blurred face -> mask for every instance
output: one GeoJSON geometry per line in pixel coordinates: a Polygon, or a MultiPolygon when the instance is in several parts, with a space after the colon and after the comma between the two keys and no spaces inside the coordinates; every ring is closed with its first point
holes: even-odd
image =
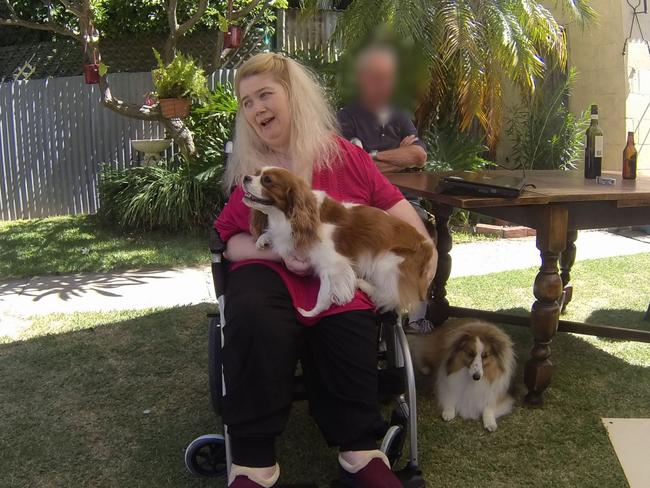
{"type": "Polygon", "coordinates": [[[271,73],[250,76],[241,80],[239,87],[240,105],[243,114],[247,122],[255,131],[262,141],[275,150],[286,153],[289,147],[291,128],[291,122],[288,97],[283,85],[277,82],[271,73]]]}
{"type": "Polygon", "coordinates": [[[370,109],[378,109],[383,107],[389,103],[392,97],[395,85],[395,63],[393,57],[386,53],[377,52],[369,55],[358,68],[357,79],[362,103],[370,109]]]}

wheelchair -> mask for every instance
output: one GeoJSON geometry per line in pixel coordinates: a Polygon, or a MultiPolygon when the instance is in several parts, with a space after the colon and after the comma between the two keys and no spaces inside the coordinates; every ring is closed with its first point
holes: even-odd
{"type": "MultiPolygon", "coordinates": [[[[378,401],[394,404],[389,419],[378,436],[381,441],[381,449],[390,461],[392,469],[406,488],[424,488],[425,483],[418,465],[417,420],[415,377],[406,335],[396,312],[379,315],[378,352],[378,401]],[[408,440],[408,456],[405,463],[400,462],[408,440]]],[[[226,246],[212,227],[209,236],[209,247],[212,259],[211,268],[215,292],[219,308],[219,314],[209,314],[208,361],[209,384],[212,405],[217,415],[220,416],[220,405],[226,392],[220,359],[220,353],[223,340],[222,328],[225,323],[224,310],[226,305],[224,299],[227,282],[227,262],[223,255],[226,246]]],[[[231,463],[231,458],[228,427],[224,425],[222,434],[206,434],[194,439],[185,449],[185,465],[189,472],[197,476],[214,477],[227,477],[231,463]]],[[[294,401],[305,400],[307,396],[302,376],[297,374],[295,378],[294,401]]],[[[345,488],[349,486],[335,479],[330,486],[345,488]]],[[[317,484],[281,485],[287,487],[317,487],[317,484]]]]}

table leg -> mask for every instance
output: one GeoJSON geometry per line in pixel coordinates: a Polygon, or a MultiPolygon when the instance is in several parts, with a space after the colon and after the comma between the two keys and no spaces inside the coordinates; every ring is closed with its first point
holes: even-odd
{"type": "Polygon", "coordinates": [[[437,239],[436,245],[438,254],[438,263],[435,276],[432,282],[429,290],[430,300],[427,312],[427,316],[432,323],[437,326],[443,323],[449,316],[449,303],[446,297],[447,294],[446,287],[451,271],[452,260],[450,254],[452,247],[452,239],[449,227],[449,218],[451,214],[451,208],[443,207],[436,207],[434,210],[437,239]]]}
{"type": "Polygon", "coordinates": [[[578,234],[577,230],[569,230],[567,233],[566,244],[566,248],[560,255],[560,275],[562,280],[563,290],[561,301],[561,313],[565,312],[567,305],[572,301],[573,286],[570,282],[571,278],[570,273],[576,257],[576,247],[575,243],[578,234]]]}
{"type": "Polygon", "coordinates": [[[534,345],[531,351],[531,356],[525,365],[524,379],[528,392],[525,398],[525,402],[530,405],[540,405],[543,401],[543,392],[550,384],[554,367],[550,361],[551,351],[550,345],[558,327],[560,308],[560,300],[563,289],[558,267],[559,256],[566,246],[567,226],[567,213],[566,208],[549,206],[543,210],[542,220],[537,231],[537,246],[540,251],[542,263],[534,283],[534,295],[536,299],[531,309],[531,329],[534,339],[534,345]]]}

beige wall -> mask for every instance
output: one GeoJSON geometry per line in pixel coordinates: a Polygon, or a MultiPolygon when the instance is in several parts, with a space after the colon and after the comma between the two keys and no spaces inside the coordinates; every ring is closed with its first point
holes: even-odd
{"type": "MultiPolygon", "coordinates": [[[[573,22],[566,22],[563,13],[553,8],[554,2],[544,2],[554,13],[560,22],[566,27],[570,66],[577,68],[578,75],[570,102],[570,108],[576,115],[587,109],[593,102],[599,106],[600,122],[605,138],[603,165],[605,169],[620,171],[622,163],[622,150],[625,144],[627,130],[634,130],[639,156],[639,170],[650,170],[650,54],[646,45],[641,40],[636,26],[626,56],[622,55],[623,42],[629,31],[633,13],[625,0],[592,0],[591,4],[599,14],[598,20],[585,27],[573,22]]],[[[519,103],[518,91],[507,85],[504,89],[505,112],[519,103]]],[[[511,144],[504,132],[497,151],[497,161],[502,162],[510,152],[511,144]]],[[[644,32],[650,39],[650,13],[638,15],[644,32]]],[[[579,167],[584,161],[580,158],[579,167]]]]}
{"type": "MultiPolygon", "coordinates": [[[[626,98],[626,130],[635,132],[635,140],[639,156],[638,163],[639,169],[650,170],[650,53],[646,44],[641,39],[638,28],[635,24],[632,36],[627,46],[625,60],[626,86],[625,94],[626,98]]],[[[623,24],[623,39],[629,34],[630,24],[632,20],[632,9],[622,0],[623,24]]],[[[639,14],[638,18],[645,36],[650,36],[650,13],[646,14],[639,14]]]]}
{"type": "Polygon", "coordinates": [[[626,141],[625,113],[626,109],[626,90],[625,59],[622,55],[623,27],[621,0],[593,0],[592,4],[599,14],[598,21],[585,27],[572,23],[566,25],[569,56],[569,64],[577,68],[578,76],[570,102],[570,108],[575,113],[579,113],[594,103],[599,107],[599,124],[602,128],[605,136],[604,145],[603,169],[620,170],[622,165],[621,154],[626,141]]]}

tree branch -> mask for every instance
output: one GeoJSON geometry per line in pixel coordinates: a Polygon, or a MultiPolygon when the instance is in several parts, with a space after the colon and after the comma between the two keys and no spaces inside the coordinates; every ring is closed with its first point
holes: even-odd
{"type": "Polygon", "coordinates": [[[251,11],[255,9],[260,2],[262,0],[253,0],[248,4],[241,10],[237,12],[234,12],[231,19],[232,21],[236,21],[247,16],[251,11]]]}
{"type": "Polygon", "coordinates": [[[0,19],[0,26],[17,27],[22,27],[36,30],[49,31],[64,36],[70,37],[80,42],[83,40],[80,35],[61,25],[47,22],[41,23],[28,21],[18,18],[12,18],[10,19],[0,19]]]}
{"type": "Polygon", "coordinates": [[[177,0],[169,0],[168,7],[167,6],[168,25],[170,30],[170,34],[175,35],[178,28],[177,15],[177,0]]]}
{"type": "Polygon", "coordinates": [[[102,105],[121,115],[142,120],[161,121],[161,115],[157,106],[149,107],[151,106],[127,103],[113,96],[106,76],[101,76],[99,84],[102,105]]]}
{"type": "Polygon", "coordinates": [[[74,6],[67,0],[59,0],[66,10],[73,14],[76,18],[81,18],[81,10],[80,10],[74,6]]]}
{"type": "Polygon", "coordinates": [[[177,29],[177,33],[178,37],[182,36],[197,23],[199,22],[206,11],[208,6],[209,0],[199,0],[196,12],[186,21],[180,25],[177,29]]]}
{"type": "Polygon", "coordinates": [[[18,17],[12,5],[9,0],[4,0],[5,5],[6,5],[11,17],[13,18],[17,18],[18,17]]]}

